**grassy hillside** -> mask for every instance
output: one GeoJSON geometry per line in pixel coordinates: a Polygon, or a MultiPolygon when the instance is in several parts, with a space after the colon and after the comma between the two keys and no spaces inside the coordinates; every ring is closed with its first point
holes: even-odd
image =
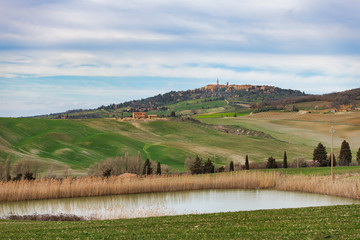
{"type": "MultiPolygon", "coordinates": [[[[229,134],[215,130],[209,127],[189,122],[159,120],[153,121],[122,122],[108,119],[72,120],[24,119],[13,119],[1,118],[0,123],[0,143],[1,157],[3,164],[7,155],[11,156],[14,161],[26,158],[41,160],[46,163],[54,165],[57,170],[69,166],[79,174],[84,173],[91,164],[109,157],[122,156],[127,152],[132,156],[136,156],[139,150],[143,159],[147,158],[166,164],[178,171],[185,171],[184,162],[187,156],[192,157],[198,155],[204,159],[210,158],[219,165],[228,164],[231,160],[243,163],[245,155],[249,154],[251,162],[265,161],[271,155],[278,157],[282,156],[283,150],[297,148],[293,144],[274,139],[268,139],[249,136],[242,136],[229,134]]],[[[305,149],[302,154],[310,153],[312,149],[305,149]]],[[[294,156],[295,151],[289,151],[290,158],[294,156]]]]}
{"type": "Polygon", "coordinates": [[[263,113],[236,117],[230,117],[202,118],[203,123],[229,125],[246,129],[251,129],[269,134],[272,138],[255,137],[250,135],[238,135],[215,130],[210,126],[188,121],[159,120],[153,121],[118,121],[114,119],[60,120],[40,119],[18,119],[0,118],[0,161],[4,162],[8,155],[12,156],[13,163],[18,160],[27,158],[40,160],[46,165],[52,165],[59,171],[68,166],[77,174],[84,174],[89,166],[95,162],[111,157],[122,156],[126,153],[135,158],[139,150],[143,160],[147,158],[165,164],[178,171],[185,171],[184,162],[187,157],[193,158],[198,155],[205,160],[209,158],[219,166],[227,164],[231,161],[244,164],[245,154],[249,155],[250,162],[265,162],[269,156],[273,156],[277,161],[282,161],[283,152],[287,151],[289,162],[300,156],[311,160],[313,150],[318,142],[323,142],[330,152],[330,137],[328,131],[331,125],[335,126],[336,131],[334,139],[335,153],[338,154],[339,148],[343,138],[348,141],[353,151],[353,161],[355,162],[356,151],[360,146],[360,130],[359,113],[338,115],[332,114],[305,114],[274,112],[263,113]]]}
{"type": "MultiPolygon", "coordinates": [[[[335,128],[334,141],[335,155],[338,156],[341,143],[344,140],[348,141],[353,152],[353,161],[355,162],[356,151],[360,148],[360,112],[356,112],[343,114],[322,114],[318,113],[312,114],[306,113],[268,112],[255,114],[237,118],[214,118],[200,119],[203,123],[214,124],[230,125],[264,132],[272,136],[280,141],[292,143],[298,147],[293,150],[297,150],[301,152],[301,149],[306,148],[314,147],[321,141],[327,148],[328,154],[330,151],[330,136],[329,132],[331,125],[335,128]]],[[[311,158],[312,151],[310,155],[311,158]]]]}
{"type": "Polygon", "coordinates": [[[360,205],[346,205],[344,206],[316,207],[292,209],[267,210],[212,214],[192,215],[115,220],[99,221],[64,222],[26,221],[0,220],[0,239],[7,239],[359,239],[360,205]]]}

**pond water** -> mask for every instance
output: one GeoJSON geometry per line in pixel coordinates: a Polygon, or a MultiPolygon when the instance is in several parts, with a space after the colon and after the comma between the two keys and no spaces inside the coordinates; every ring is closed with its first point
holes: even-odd
{"type": "Polygon", "coordinates": [[[62,214],[71,214],[84,217],[88,219],[113,219],[173,215],[209,213],[243,211],[265,209],[296,208],[304,207],[352,204],[359,204],[360,201],[351,199],[324,195],[293,192],[289,192],[270,190],[203,190],[199,191],[191,191],[160,193],[138,194],[95,197],[48,200],[31,201],[4,203],[0,203],[0,218],[12,214],[18,215],[47,214],[55,215],[62,214]]]}

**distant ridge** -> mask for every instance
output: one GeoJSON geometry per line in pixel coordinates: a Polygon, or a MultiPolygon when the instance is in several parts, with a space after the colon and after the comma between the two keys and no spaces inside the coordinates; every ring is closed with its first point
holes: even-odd
{"type": "MultiPolygon", "coordinates": [[[[127,116],[133,112],[148,112],[152,114],[163,115],[169,115],[171,111],[176,111],[171,105],[193,100],[200,100],[205,105],[198,108],[202,109],[216,106],[226,108],[225,110],[232,110],[236,111],[240,106],[250,105],[254,108],[261,108],[265,106],[270,106],[269,110],[280,104],[288,104],[313,101],[326,101],[333,102],[334,107],[343,104],[355,103],[360,97],[360,88],[339,92],[320,95],[310,95],[298,90],[284,89],[278,87],[265,85],[257,85],[245,84],[241,85],[225,83],[221,85],[218,79],[216,84],[209,84],[203,87],[181,91],[174,91],[139,100],[134,100],[116,104],[112,104],[105,106],[101,106],[96,109],[79,109],[71,110],[64,112],[38,116],[35,117],[56,118],[96,118],[116,116],[120,117],[127,116]],[[227,107],[221,106],[220,101],[226,101],[227,107]],[[213,106],[208,106],[207,101],[213,101],[213,106]],[[219,104],[215,104],[216,100],[219,104]]],[[[189,106],[189,111],[182,111],[182,114],[188,114],[191,109],[189,106]]]]}

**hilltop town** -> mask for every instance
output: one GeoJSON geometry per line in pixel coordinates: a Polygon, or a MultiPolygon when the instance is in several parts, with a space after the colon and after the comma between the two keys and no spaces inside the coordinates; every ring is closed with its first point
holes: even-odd
{"type": "Polygon", "coordinates": [[[208,84],[207,86],[200,88],[201,91],[205,91],[218,92],[223,91],[228,92],[237,91],[241,91],[243,90],[247,92],[253,92],[262,91],[265,93],[269,93],[274,91],[276,87],[272,86],[260,85],[252,85],[248,84],[244,85],[230,84],[227,82],[226,85],[219,84],[219,80],[217,78],[217,83],[215,84],[208,84]]]}

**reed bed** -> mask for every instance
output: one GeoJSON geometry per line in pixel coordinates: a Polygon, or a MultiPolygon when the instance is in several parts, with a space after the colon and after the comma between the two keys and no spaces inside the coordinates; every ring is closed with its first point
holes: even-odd
{"type": "Polygon", "coordinates": [[[108,178],[96,177],[70,178],[59,180],[44,180],[26,181],[0,182],[0,202],[5,202],[29,200],[55,199],[62,198],[85,197],[110,195],[143,193],[162,192],[170,192],[190,190],[219,189],[273,189],[277,190],[316,193],[360,199],[359,179],[343,180],[338,178],[334,183],[328,176],[295,176],[283,175],[277,172],[241,171],[241,172],[201,175],[163,176],[133,177],[126,178],[119,176],[113,176],[108,178]]]}

